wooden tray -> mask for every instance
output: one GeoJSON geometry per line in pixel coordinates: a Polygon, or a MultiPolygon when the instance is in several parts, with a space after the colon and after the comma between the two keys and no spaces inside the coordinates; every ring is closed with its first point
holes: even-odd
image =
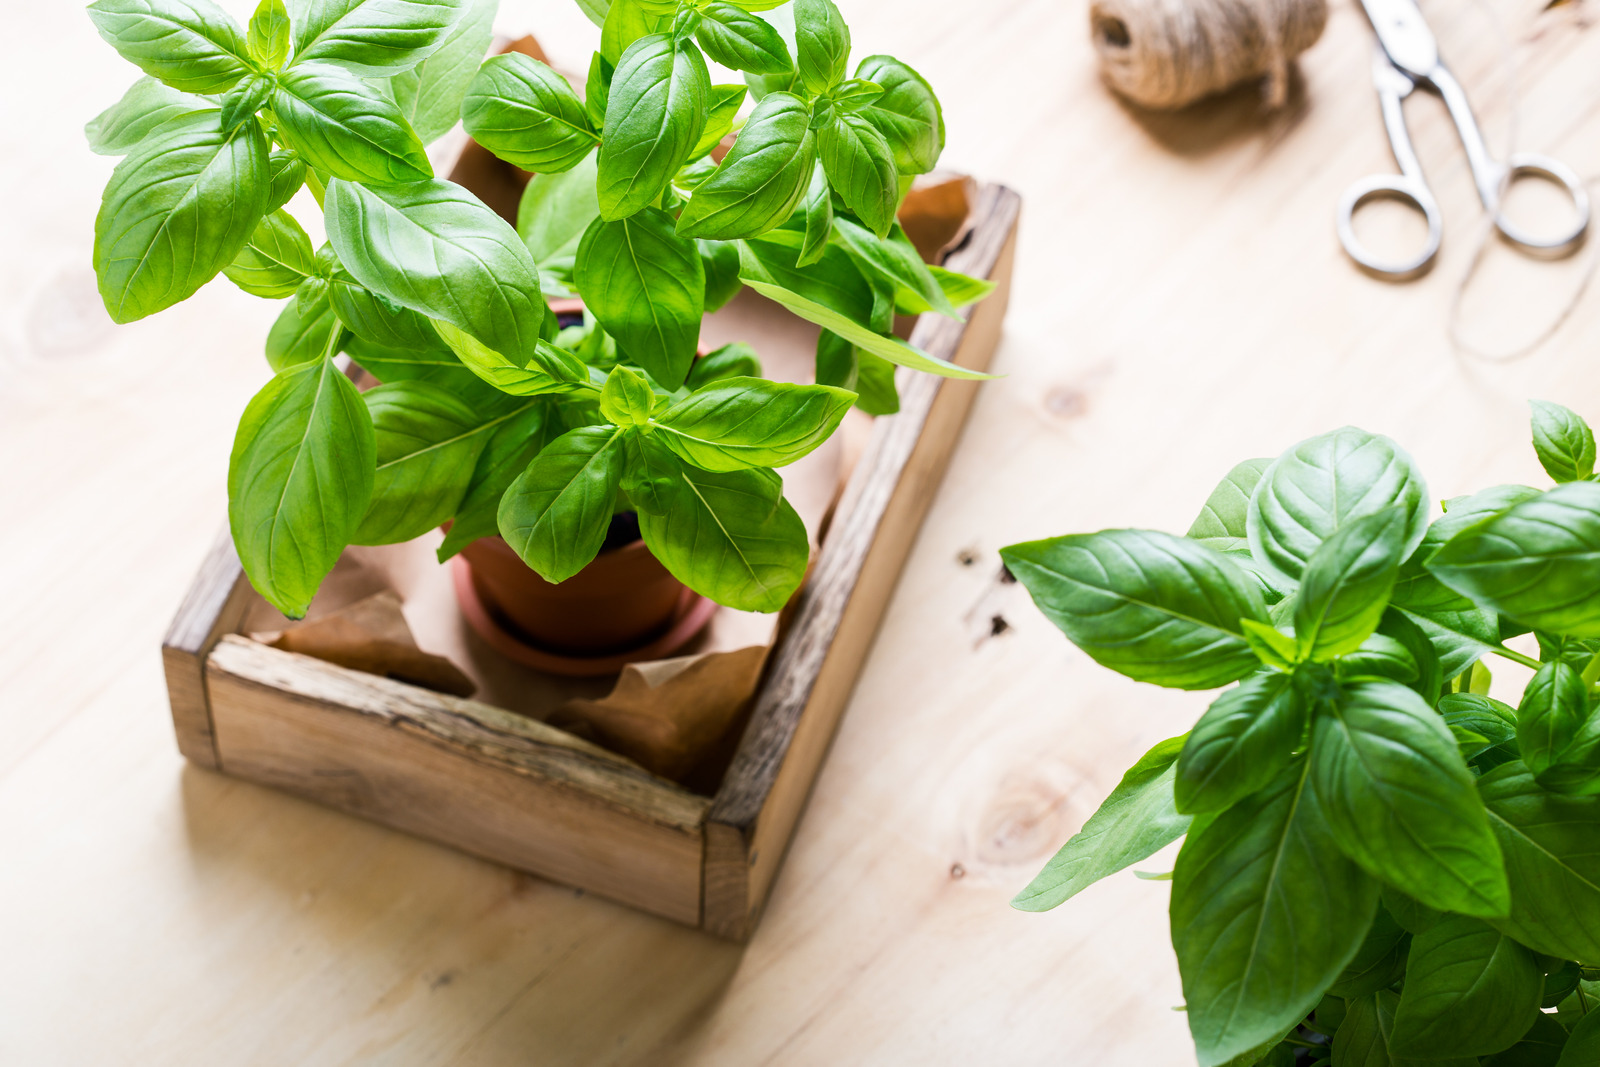
{"type": "MultiPolygon", "coordinates": [[[[574,736],[525,716],[271,648],[238,635],[244,618],[258,600],[225,533],[203,563],[163,642],[163,658],[178,747],[196,765],[277,788],[738,941],[749,937],[890,597],[979,385],[900,371],[901,412],[878,419],[769,663],[732,763],[714,797],[702,797],[574,736]]],[[[968,368],[986,369],[996,349],[1008,300],[1021,198],[1005,187],[978,187],[966,240],[945,256],[946,267],[993,280],[997,289],[962,323],[927,313],[914,325],[913,344],[968,368]]]]}

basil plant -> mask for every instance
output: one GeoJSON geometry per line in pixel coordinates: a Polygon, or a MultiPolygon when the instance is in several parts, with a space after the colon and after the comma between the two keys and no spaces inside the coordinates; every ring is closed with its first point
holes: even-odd
{"type": "Polygon", "coordinates": [[[1091,659],[1138,681],[1193,691],[1227,686],[1188,734],[1159,743],[1131,768],[1103,805],[1013,903],[1023,910],[1045,910],[1186,834],[1171,877],[1170,921],[1189,1023],[1202,1066],[1325,1063],[1340,1067],[1600,1065],[1600,546],[1600,500],[1594,435],[1581,418],[1557,404],[1534,404],[1533,445],[1555,488],[1501,485],[1449,501],[1431,522],[1427,486],[1412,459],[1389,439],[1349,427],[1298,444],[1276,459],[1242,462],[1220,482],[1186,537],[1144,530],[1111,530],[1013,545],[1002,556],[1043,612],[1091,659]],[[1487,695],[1491,654],[1534,671],[1515,707],[1487,695]],[[1506,648],[1505,640],[1533,632],[1538,658],[1506,648]]]}
{"type": "Polygon", "coordinates": [[[245,409],[232,452],[228,481],[232,535],[249,579],[283,613],[299,618],[346,545],[405,542],[449,521],[440,559],[497,531],[546,580],[562,582],[597,556],[615,512],[635,511],[646,546],[680,581],[727,606],[773,612],[797,589],[807,565],[808,537],[775,472],[824,442],[853,403],[877,414],[896,410],[895,365],[956,377],[978,377],[894,337],[894,314],[955,311],[986,294],[987,283],[924,265],[895,218],[913,176],[933,168],[945,140],[938,100],[916,71],[889,56],[867,56],[849,73],[850,33],[832,0],[795,0],[793,42],[760,15],[774,0],[579,0],[603,30],[582,94],[546,65],[516,53],[488,57],[493,0],[263,0],[244,29],[209,0],[96,0],[88,11],[104,39],[146,75],[86,130],[95,151],[120,156],[95,226],[95,264],[104,304],[118,323],[139,319],[186,299],[219,272],[250,294],[286,302],[265,343],[274,376],[245,409]],[[750,348],[739,344],[696,358],[701,320],[746,285],[821,327],[815,385],[768,381],[750,348]],[[483,147],[532,172],[514,229],[465,189],[435,176],[424,146],[460,122],[483,147]],[[328,241],[318,250],[284,205],[305,186],[321,208],[328,241]],[[333,362],[342,352],[382,383],[362,394],[333,362]],[[546,298],[581,297],[582,320],[560,322],[546,298]],[[706,58],[744,73],[745,84],[712,85],[706,58]],[[739,131],[719,164],[712,150],[739,131]]]}

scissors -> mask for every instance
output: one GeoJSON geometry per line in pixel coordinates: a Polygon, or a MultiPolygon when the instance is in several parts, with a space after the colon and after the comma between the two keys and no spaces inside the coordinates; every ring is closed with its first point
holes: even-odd
{"type": "Polygon", "coordinates": [[[1443,98],[1465,149],[1479,197],[1501,235],[1513,245],[1534,255],[1558,256],[1573,250],[1584,237],[1590,218],[1589,195],[1576,173],[1558,160],[1532,153],[1511,154],[1502,164],[1491,156],[1461,85],[1442,62],[1434,36],[1415,0],[1360,0],[1378,36],[1372,72],[1388,137],[1401,173],[1397,175],[1376,175],[1355,182],[1338,203],[1337,234],[1347,254],[1369,273],[1394,281],[1417,277],[1430,267],[1441,245],[1442,221],[1438,204],[1425,179],[1411,141],[1402,110],[1402,101],[1418,88],[1429,88],[1443,98]],[[1376,198],[1396,199],[1418,210],[1424,216],[1429,234],[1419,255],[1404,261],[1385,260],[1371,254],[1357,239],[1352,225],[1354,213],[1365,203],[1376,198]],[[1501,193],[1511,180],[1526,175],[1540,176],[1566,188],[1577,218],[1566,232],[1550,238],[1532,235],[1509,221],[1500,212],[1501,193]]]}

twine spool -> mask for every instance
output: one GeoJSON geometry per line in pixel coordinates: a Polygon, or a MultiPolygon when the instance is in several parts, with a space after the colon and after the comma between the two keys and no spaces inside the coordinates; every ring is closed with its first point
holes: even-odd
{"type": "Polygon", "coordinates": [[[1264,94],[1268,106],[1279,107],[1287,96],[1289,63],[1318,40],[1327,21],[1326,0],[1092,0],[1090,11],[1092,40],[1101,62],[1101,75],[1112,89],[1137,103],[1155,109],[1175,109],[1242,82],[1265,77],[1264,94]]]}

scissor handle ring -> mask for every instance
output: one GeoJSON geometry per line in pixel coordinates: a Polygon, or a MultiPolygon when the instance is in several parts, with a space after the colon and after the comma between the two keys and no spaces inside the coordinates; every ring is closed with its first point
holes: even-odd
{"type": "Polygon", "coordinates": [[[1585,236],[1590,220],[1590,199],[1586,188],[1577,174],[1560,161],[1539,154],[1517,153],[1506,160],[1507,184],[1521,175],[1533,175],[1545,178],[1565,188],[1572,201],[1576,217],[1571,229],[1554,237],[1534,237],[1515,225],[1497,211],[1494,225],[1509,242],[1530,253],[1556,258],[1574,251],[1585,236]]]}
{"type": "Polygon", "coordinates": [[[1429,269],[1438,253],[1442,236],[1442,220],[1438,207],[1426,189],[1402,175],[1377,175],[1356,182],[1344,194],[1337,208],[1337,233],[1344,250],[1365,272],[1386,280],[1401,281],[1418,277],[1429,269]],[[1415,208],[1424,216],[1428,233],[1422,252],[1409,260],[1387,261],[1371,254],[1358,240],[1353,227],[1354,214],[1366,203],[1376,199],[1394,199],[1415,208]]]}

